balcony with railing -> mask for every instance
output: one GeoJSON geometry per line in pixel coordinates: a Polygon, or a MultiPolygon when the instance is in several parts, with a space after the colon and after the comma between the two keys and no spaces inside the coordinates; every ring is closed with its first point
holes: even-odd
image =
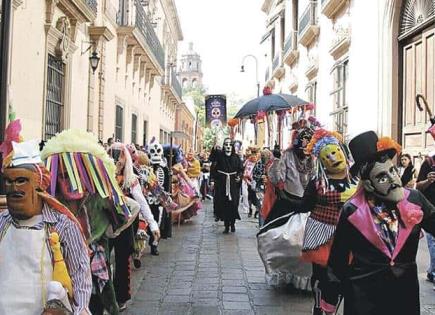
{"type": "Polygon", "coordinates": [[[330,19],[332,19],[345,7],[348,2],[348,0],[322,0],[321,3],[321,12],[330,19]]]}
{"type": "Polygon", "coordinates": [[[150,60],[159,75],[163,75],[164,73],[165,62],[164,51],[161,44],[147,15],[142,4],[137,0],[120,0],[119,5],[120,3],[117,21],[119,26],[118,33],[122,35],[127,35],[135,40],[135,44],[139,45],[150,60]]]}
{"type": "Polygon", "coordinates": [[[171,77],[171,85],[175,92],[178,96],[181,101],[182,98],[182,87],[177,77],[175,72],[172,72],[171,77]]]}
{"type": "Polygon", "coordinates": [[[285,41],[284,51],[283,54],[283,60],[287,65],[291,66],[297,59],[299,55],[299,52],[297,48],[297,31],[291,31],[288,35],[285,41]]]}
{"type": "Polygon", "coordinates": [[[84,0],[85,2],[95,15],[97,14],[98,5],[98,1],[96,0],[84,0]]]}
{"type": "MultiPolygon", "coordinates": [[[[52,0],[51,2],[59,3],[66,15],[70,17],[71,20],[76,20],[81,23],[86,22],[93,22],[97,16],[98,4],[101,0],[58,0],[54,1],[52,0]]],[[[12,3],[15,8],[24,1],[22,0],[13,0],[12,3]]]]}
{"type": "Polygon", "coordinates": [[[317,11],[317,0],[311,0],[309,4],[302,15],[299,19],[299,28],[298,32],[299,38],[299,43],[306,47],[310,45],[319,34],[319,29],[317,11]]]}
{"type": "Polygon", "coordinates": [[[280,79],[284,76],[285,72],[284,65],[283,67],[282,60],[282,53],[277,53],[274,58],[272,64],[272,76],[278,79],[280,79]]]}

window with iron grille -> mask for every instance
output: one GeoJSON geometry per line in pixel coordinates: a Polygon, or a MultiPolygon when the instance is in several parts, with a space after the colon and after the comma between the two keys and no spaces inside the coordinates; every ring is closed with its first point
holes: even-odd
{"type": "Polygon", "coordinates": [[[331,73],[333,76],[333,90],[330,94],[333,98],[333,110],[331,113],[333,120],[333,129],[338,132],[342,134],[343,138],[346,140],[348,136],[348,112],[347,93],[347,89],[348,65],[348,61],[347,59],[335,65],[331,73]]]}
{"type": "Polygon", "coordinates": [[[48,55],[47,76],[46,99],[45,122],[45,131],[44,138],[47,140],[54,136],[63,129],[64,111],[64,92],[65,64],[60,60],[51,55],[48,55]]]}
{"type": "Polygon", "coordinates": [[[115,137],[116,141],[118,141],[122,142],[123,140],[123,109],[121,106],[117,105],[116,106],[115,128],[115,137]]]}
{"type": "Polygon", "coordinates": [[[137,144],[137,116],[136,114],[132,114],[131,137],[131,143],[137,144]]]}
{"type": "Polygon", "coordinates": [[[148,141],[148,122],[145,120],[143,123],[143,145],[146,146],[148,141]]]}

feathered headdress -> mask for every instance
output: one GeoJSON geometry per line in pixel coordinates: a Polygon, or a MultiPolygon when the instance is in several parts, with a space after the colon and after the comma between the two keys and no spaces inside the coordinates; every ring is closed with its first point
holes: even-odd
{"type": "Polygon", "coordinates": [[[57,180],[60,173],[64,174],[68,180],[70,191],[81,193],[86,192],[93,194],[97,193],[103,198],[111,197],[115,205],[120,207],[119,212],[129,215],[128,207],[125,205],[124,196],[116,180],[115,174],[116,168],[113,161],[106,152],[103,147],[99,145],[96,137],[92,134],[83,130],[74,129],[70,129],[62,132],[49,140],[46,144],[41,154],[47,168],[51,174],[51,182],[49,191],[51,195],[56,196],[57,180]]]}

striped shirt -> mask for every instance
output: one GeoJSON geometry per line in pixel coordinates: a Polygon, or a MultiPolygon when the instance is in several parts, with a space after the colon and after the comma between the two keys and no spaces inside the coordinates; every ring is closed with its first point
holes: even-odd
{"type": "MultiPolygon", "coordinates": [[[[59,235],[63,254],[73,285],[74,300],[72,304],[73,310],[75,315],[91,314],[88,308],[92,290],[92,282],[90,264],[87,247],[82,237],[78,226],[63,214],[51,209],[48,205],[44,204],[42,211],[42,221],[31,227],[29,229],[41,230],[46,226],[55,230],[59,235]]],[[[0,240],[5,234],[8,227],[12,224],[17,228],[21,228],[18,222],[13,219],[7,210],[0,213],[0,240]]],[[[46,238],[47,246],[51,256],[52,254],[50,248],[48,237],[46,238]]],[[[18,246],[25,246],[25,244],[15,244],[18,246]]]]}

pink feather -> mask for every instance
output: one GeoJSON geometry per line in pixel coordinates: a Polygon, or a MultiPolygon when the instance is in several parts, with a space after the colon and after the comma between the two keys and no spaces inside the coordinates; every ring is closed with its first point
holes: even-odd
{"type": "Polygon", "coordinates": [[[2,154],[3,158],[7,156],[12,150],[12,141],[16,142],[20,142],[20,133],[22,129],[21,121],[18,119],[15,120],[10,122],[5,131],[5,138],[4,142],[0,145],[0,151],[2,154]]]}

